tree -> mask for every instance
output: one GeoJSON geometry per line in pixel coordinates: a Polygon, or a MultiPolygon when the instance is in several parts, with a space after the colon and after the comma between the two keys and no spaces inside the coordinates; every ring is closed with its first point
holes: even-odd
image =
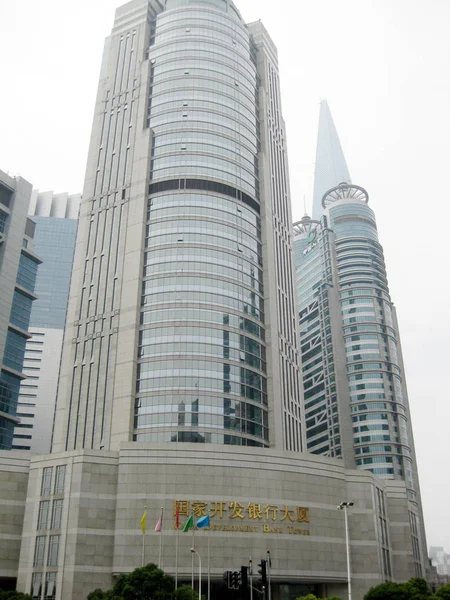
{"type": "MultiPolygon", "coordinates": [[[[308,595],[295,599],[297,600],[320,600],[313,594],[309,594],[308,595]]],[[[323,600],[342,600],[341,598],[334,596],[333,596],[323,600]]]]}
{"type": "MultiPolygon", "coordinates": [[[[190,585],[184,585],[176,589],[175,594],[175,600],[198,600],[198,592],[194,590],[190,585]]],[[[202,600],[205,600],[205,596],[202,595],[202,600]]]]}
{"type": "Polygon", "coordinates": [[[175,596],[176,600],[196,600],[198,599],[198,595],[192,587],[187,585],[184,585],[180,587],[175,591],[175,596]]]}
{"type": "Polygon", "coordinates": [[[30,595],[15,591],[1,591],[0,589],[0,600],[32,600],[30,595]]]}
{"type": "Polygon", "coordinates": [[[164,600],[168,599],[172,596],[174,589],[174,578],[166,574],[154,564],[149,564],[144,567],[135,569],[132,573],[121,576],[113,587],[113,595],[117,596],[126,600],[164,600]]]}
{"type": "Polygon", "coordinates": [[[405,583],[401,583],[387,582],[371,588],[364,597],[364,600],[430,600],[435,597],[429,590],[427,582],[421,578],[413,578],[405,583]]]}
{"type": "Polygon", "coordinates": [[[448,584],[441,587],[441,588],[436,591],[435,596],[437,598],[440,600],[450,600],[450,584],[448,584]]]}
{"type": "Polygon", "coordinates": [[[412,600],[427,600],[433,598],[433,595],[429,589],[426,580],[421,578],[412,578],[405,584],[404,584],[409,598],[412,600]]]}
{"type": "Polygon", "coordinates": [[[112,594],[112,590],[106,591],[106,592],[100,589],[96,589],[88,595],[87,600],[112,600],[113,598],[112,594]]]}
{"type": "Polygon", "coordinates": [[[378,585],[369,589],[369,590],[364,597],[364,600],[410,600],[405,584],[400,584],[392,582],[386,582],[386,583],[378,585]]]}
{"type": "MultiPolygon", "coordinates": [[[[88,596],[88,600],[171,600],[174,594],[174,578],[166,574],[154,564],[149,564],[144,567],[135,569],[132,573],[121,575],[111,590],[104,591],[100,589],[93,590],[88,596]]],[[[180,600],[190,600],[187,597],[180,600]]]]}

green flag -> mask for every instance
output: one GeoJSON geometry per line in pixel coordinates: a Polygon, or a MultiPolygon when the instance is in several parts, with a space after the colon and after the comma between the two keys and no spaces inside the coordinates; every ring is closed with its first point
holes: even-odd
{"type": "Polygon", "coordinates": [[[182,531],[185,532],[186,532],[191,528],[194,526],[194,519],[192,514],[191,514],[185,524],[182,531]]]}

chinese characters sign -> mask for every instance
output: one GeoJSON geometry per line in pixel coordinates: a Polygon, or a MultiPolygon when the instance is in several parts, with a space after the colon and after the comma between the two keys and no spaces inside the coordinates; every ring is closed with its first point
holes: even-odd
{"type": "Polygon", "coordinates": [[[303,535],[309,535],[309,529],[297,529],[294,525],[303,524],[309,524],[309,509],[304,507],[283,505],[267,504],[255,502],[242,503],[237,501],[226,502],[222,501],[207,502],[184,500],[173,500],[173,515],[187,518],[192,514],[196,519],[209,515],[211,519],[216,521],[211,523],[211,530],[230,531],[276,533],[285,533],[303,535]]]}

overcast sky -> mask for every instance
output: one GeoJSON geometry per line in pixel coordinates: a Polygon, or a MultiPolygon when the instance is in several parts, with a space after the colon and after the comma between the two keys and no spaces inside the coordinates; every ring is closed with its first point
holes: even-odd
{"type": "MultiPolygon", "coordinates": [[[[450,262],[449,258],[450,88],[450,0],[235,0],[247,22],[262,19],[279,49],[284,115],[287,125],[293,211],[295,221],[304,216],[303,197],[311,205],[319,99],[328,100],[354,182],[366,188],[377,217],[380,240],[384,246],[391,292],[399,315],[429,545],[444,545],[450,552],[450,397],[447,373],[450,369],[450,262]]],[[[81,192],[104,38],[109,34],[118,0],[0,0],[0,55],[2,59],[0,105],[0,169],[22,175],[41,190],[81,192]]]]}

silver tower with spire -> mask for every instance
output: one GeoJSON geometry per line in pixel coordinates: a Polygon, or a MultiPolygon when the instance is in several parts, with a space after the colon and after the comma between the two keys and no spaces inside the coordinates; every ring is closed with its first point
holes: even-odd
{"type": "Polygon", "coordinates": [[[313,219],[319,219],[323,213],[322,202],[323,195],[330,189],[341,182],[351,183],[351,177],[333,119],[328,104],[326,100],[321,100],[320,107],[319,123],[316,154],[312,215],[313,219]]]}
{"type": "MultiPolygon", "coordinates": [[[[303,385],[304,390],[307,449],[313,453],[342,458],[347,466],[369,471],[383,479],[402,480],[406,482],[411,509],[409,517],[414,551],[415,576],[424,576],[426,549],[413,437],[396,312],[389,293],[383,250],[379,242],[374,212],[368,205],[369,197],[364,188],[351,184],[347,166],[327,103],[323,101],[321,105],[315,174],[313,220],[306,216],[293,226],[303,385]]],[[[390,558],[386,558],[385,575],[389,578],[390,558]]]]}

